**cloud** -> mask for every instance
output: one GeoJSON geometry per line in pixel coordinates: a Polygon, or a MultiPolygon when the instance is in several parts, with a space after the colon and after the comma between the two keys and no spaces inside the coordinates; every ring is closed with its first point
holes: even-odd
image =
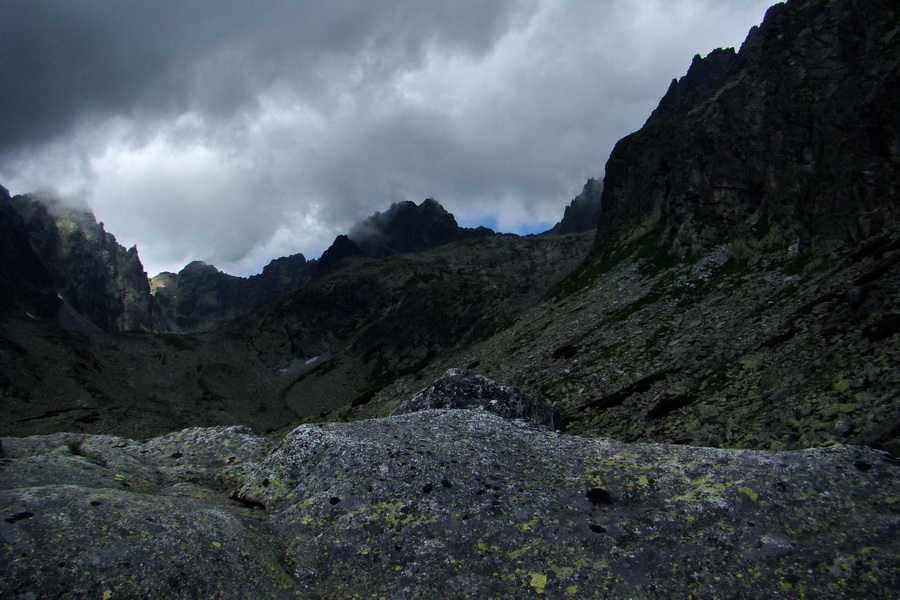
{"type": "Polygon", "coordinates": [[[377,3],[270,0],[254,3],[225,0],[107,2],[98,0],[8,0],[0,5],[0,77],[15,85],[0,97],[0,182],[16,194],[46,186],[85,200],[124,244],[137,244],[148,271],[175,268],[199,258],[230,272],[251,274],[276,256],[299,251],[313,258],[358,220],[397,201],[435,197],[464,224],[493,223],[505,230],[521,231],[551,225],[589,176],[599,176],[614,141],[641,126],[673,78],[684,74],[694,54],[741,42],[750,26],[760,22],[768,1],[656,0],[462,0],[446,3],[383,0],[377,3]]]}

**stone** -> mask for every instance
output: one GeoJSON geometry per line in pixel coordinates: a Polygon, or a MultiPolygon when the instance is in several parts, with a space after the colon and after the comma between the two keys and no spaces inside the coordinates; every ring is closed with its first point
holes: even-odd
{"type": "Polygon", "coordinates": [[[300,586],[328,598],[365,592],[398,597],[525,597],[534,592],[532,578],[540,575],[545,594],[561,596],[573,585],[577,596],[639,597],[656,594],[667,597],[758,595],[763,588],[769,597],[865,595],[890,592],[899,543],[894,537],[900,522],[889,506],[897,488],[897,463],[881,452],[851,447],[772,453],[591,440],[565,436],[525,422],[504,420],[488,412],[442,409],[356,423],[301,427],[288,435],[241,490],[241,494],[265,504],[275,530],[291,537],[287,552],[289,569],[302,574],[300,586]],[[880,551],[855,564],[852,579],[833,566],[866,550],[868,543],[880,551]]]}
{"type": "Polygon", "coordinates": [[[433,198],[429,198],[417,205],[410,201],[394,203],[385,213],[378,212],[352,227],[348,236],[366,256],[378,258],[406,252],[421,252],[443,245],[463,240],[494,236],[495,232],[485,227],[469,228],[460,227],[453,215],[446,211],[442,205],[433,198]]]}
{"type": "Polygon", "coordinates": [[[454,368],[449,370],[440,378],[408,400],[396,407],[393,414],[400,415],[430,409],[463,409],[488,411],[509,419],[526,419],[556,429],[560,427],[559,415],[553,408],[542,401],[522,392],[515,387],[503,385],[472,371],[454,368]]]}
{"type": "Polygon", "coordinates": [[[699,249],[728,240],[739,240],[750,249],[781,247],[799,256],[814,249],[827,253],[839,243],[853,243],[877,233],[898,218],[896,149],[898,118],[893,108],[897,83],[895,58],[900,50],[900,38],[896,35],[897,5],[891,0],[875,0],[862,4],[857,0],[793,0],[770,7],[761,26],[753,28],[738,52],[715,49],[706,58],[695,57],[686,75],[673,84],[641,130],[618,141],[606,165],[598,246],[607,247],[660,227],[676,254],[695,254],[699,249]]]}
{"type": "Polygon", "coordinates": [[[0,488],[0,597],[252,597],[333,599],[373,595],[396,598],[549,597],[746,597],[791,598],[892,597],[900,564],[900,523],[894,505],[900,491],[897,461],[880,451],[850,446],[776,452],[626,443],[564,435],[526,420],[504,418],[484,410],[431,409],[383,419],[299,426],[275,446],[245,428],[195,428],[143,441],[106,436],[61,434],[3,439],[0,488]]]}

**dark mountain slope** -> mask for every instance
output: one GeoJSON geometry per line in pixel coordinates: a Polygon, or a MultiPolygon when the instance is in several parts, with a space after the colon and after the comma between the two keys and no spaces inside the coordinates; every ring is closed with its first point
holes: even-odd
{"type": "Polygon", "coordinates": [[[339,267],[344,259],[352,256],[385,257],[400,253],[425,251],[460,240],[492,236],[495,232],[482,227],[472,229],[459,227],[454,217],[433,199],[427,199],[419,205],[409,202],[394,203],[385,213],[378,212],[353,227],[349,235],[339,235],[319,260],[306,261],[301,253],[273,260],[260,274],[247,278],[237,277],[221,272],[213,266],[199,261],[192,262],[177,274],[161,273],[151,280],[155,298],[177,331],[188,333],[208,331],[237,318],[249,314],[270,298],[298,290],[339,267]]]}
{"type": "Polygon", "coordinates": [[[346,258],[342,267],[301,290],[272,300],[254,313],[211,334],[232,340],[243,340],[264,363],[295,378],[282,397],[294,410],[307,415],[364,405],[377,392],[401,376],[414,374],[447,352],[488,335],[512,321],[520,313],[541,300],[549,290],[580,265],[590,245],[591,234],[543,237],[493,236],[448,244],[427,252],[398,254],[384,259],[346,258]]]}
{"type": "Polygon", "coordinates": [[[900,118],[895,104],[900,96],[898,6],[890,0],[795,0],[771,7],[761,27],[752,29],[738,55],[729,50],[717,50],[704,59],[696,58],[687,75],[672,85],[644,128],[618,142],[606,166],[601,227],[602,243],[638,236],[657,227],[665,228],[664,243],[673,242],[676,255],[734,239],[733,249],[789,247],[821,251],[866,239],[897,219],[900,172],[900,118]]]}
{"type": "Polygon", "coordinates": [[[434,199],[428,198],[417,206],[411,201],[396,203],[383,213],[377,213],[352,228],[348,237],[362,250],[365,255],[377,258],[405,252],[419,252],[457,241],[495,235],[493,231],[485,227],[471,228],[460,228],[453,215],[449,213],[434,199]]]}
{"type": "Polygon", "coordinates": [[[18,297],[18,302],[32,305],[41,316],[48,316],[53,310],[51,297],[59,297],[58,320],[61,325],[71,329],[112,331],[131,330],[166,330],[168,326],[164,316],[157,308],[151,296],[147,278],[135,248],[126,250],[95,219],[90,210],[74,208],[46,195],[24,195],[10,198],[4,189],[0,199],[4,223],[12,230],[5,241],[9,251],[0,256],[3,267],[5,286],[18,297]]]}
{"type": "MultiPolygon", "coordinates": [[[[608,163],[602,199],[602,219],[592,260],[560,286],[552,298],[523,314],[513,326],[433,364],[422,375],[436,378],[448,368],[477,363],[485,374],[555,403],[573,433],[616,437],[620,439],[761,448],[798,448],[842,442],[874,444],[900,454],[900,224],[898,220],[898,116],[895,110],[900,35],[895,4],[795,0],[770,10],[762,27],[752,30],[740,53],[718,50],[705,59],[695,59],[689,73],[672,87],[644,128],[619,142],[608,163]]],[[[418,383],[401,381],[377,396],[364,414],[387,414],[396,399],[415,393],[418,383]]]]}

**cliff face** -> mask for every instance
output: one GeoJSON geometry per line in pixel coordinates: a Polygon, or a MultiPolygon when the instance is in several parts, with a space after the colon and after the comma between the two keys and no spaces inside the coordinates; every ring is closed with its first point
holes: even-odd
{"type": "MultiPolygon", "coordinates": [[[[2,201],[5,220],[15,225],[16,233],[5,242],[16,246],[15,252],[4,255],[5,269],[18,271],[17,281],[29,281],[33,292],[39,288],[40,297],[57,296],[62,301],[58,316],[59,322],[64,328],[107,331],[140,330],[166,330],[168,326],[164,317],[155,305],[136,248],[126,250],[95,219],[89,210],[69,207],[49,197],[33,195],[24,195],[11,198],[6,194],[2,201]]],[[[48,313],[51,303],[41,299],[42,313],[48,313]]]]}
{"type": "Polygon", "coordinates": [[[618,142],[607,164],[599,239],[601,245],[639,236],[661,226],[675,253],[684,254],[728,239],[741,241],[734,250],[782,247],[825,249],[867,238],[897,217],[900,174],[900,123],[895,100],[900,97],[898,7],[889,0],[841,0],[831,1],[795,0],[771,7],[760,27],[752,29],[739,53],[719,49],[704,59],[696,57],[687,75],[674,83],[642,129],[618,142]]]}
{"type": "Polygon", "coordinates": [[[61,302],[55,293],[52,277],[39,257],[32,248],[21,216],[14,208],[7,190],[0,185],[0,312],[22,312],[43,318],[52,318],[59,309],[61,302]]]}

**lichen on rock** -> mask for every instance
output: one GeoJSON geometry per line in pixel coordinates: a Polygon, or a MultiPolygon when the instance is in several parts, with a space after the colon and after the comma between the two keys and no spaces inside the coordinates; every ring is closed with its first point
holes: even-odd
{"type": "Polygon", "coordinates": [[[893,594],[900,565],[897,462],[884,452],[849,446],[775,453],[655,444],[632,444],[564,435],[523,419],[510,420],[483,410],[432,409],[382,419],[297,427],[276,447],[243,427],[192,429],[140,442],[108,436],[62,434],[4,439],[0,488],[0,597],[103,597],[248,597],[505,597],[722,597],[887,597],[893,594]]]}
{"type": "Polygon", "coordinates": [[[451,368],[443,376],[400,405],[394,410],[393,415],[400,415],[422,410],[447,408],[454,409],[485,410],[509,419],[526,419],[556,429],[561,425],[558,412],[546,403],[511,386],[501,384],[484,376],[469,370],[451,368]]]}

